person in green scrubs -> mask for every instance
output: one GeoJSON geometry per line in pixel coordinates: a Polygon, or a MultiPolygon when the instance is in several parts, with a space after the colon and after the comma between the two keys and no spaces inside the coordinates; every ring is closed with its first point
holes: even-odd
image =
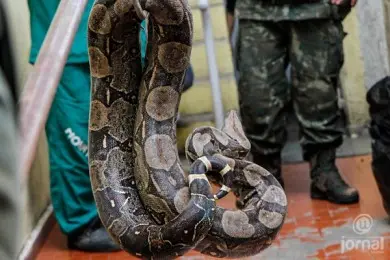
{"type": "MultiPolygon", "coordinates": [[[[46,123],[46,134],[49,147],[51,198],[56,218],[61,230],[68,238],[68,248],[86,251],[102,251],[107,252],[121,250],[118,246],[114,244],[99,219],[91,187],[88,164],[88,126],[90,99],[90,79],[89,60],[87,46],[87,27],[89,14],[94,1],[89,0],[71,49],[54,99],[46,123]]],[[[31,34],[32,43],[29,62],[34,65],[45,37],[59,4],[61,0],[27,0],[30,12],[31,34]]],[[[145,22],[141,29],[142,56],[144,59],[146,46],[145,22]]]]}

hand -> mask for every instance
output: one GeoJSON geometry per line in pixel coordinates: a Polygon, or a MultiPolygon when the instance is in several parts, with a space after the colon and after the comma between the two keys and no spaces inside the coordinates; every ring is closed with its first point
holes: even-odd
{"type": "MultiPolygon", "coordinates": [[[[344,3],[344,1],[348,1],[346,0],[331,0],[331,3],[335,5],[340,5],[344,3]]],[[[358,0],[350,0],[350,3],[353,8],[356,4],[358,2],[356,1],[358,0]]]]}

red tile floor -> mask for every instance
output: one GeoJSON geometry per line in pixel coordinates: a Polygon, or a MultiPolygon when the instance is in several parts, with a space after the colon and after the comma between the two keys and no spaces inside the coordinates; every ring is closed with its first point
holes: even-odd
{"type": "MultiPolygon", "coordinates": [[[[336,205],[323,201],[314,201],[309,198],[308,164],[297,164],[284,166],[284,174],[289,205],[289,212],[285,223],[277,239],[271,247],[259,255],[255,256],[249,259],[360,259],[390,259],[390,224],[387,220],[382,204],[378,189],[374,180],[370,164],[372,159],[369,155],[339,159],[337,163],[341,171],[350,183],[360,190],[361,199],[360,203],[355,205],[336,205]],[[361,214],[367,214],[374,219],[372,227],[364,238],[357,235],[352,228],[352,221],[361,214]]],[[[137,259],[123,252],[107,254],[89,254],[81,252],[67,250],[64,237],[56,225],[36,259],[40,260],[63,259],[109,260],[116,259],[137,259]]],[[[192,251],[180,259],[186,260],[215,259],[192,251]]],[[[233,207],[235,201],[231,196],[220,201],[222,206],[233,207]]]]}

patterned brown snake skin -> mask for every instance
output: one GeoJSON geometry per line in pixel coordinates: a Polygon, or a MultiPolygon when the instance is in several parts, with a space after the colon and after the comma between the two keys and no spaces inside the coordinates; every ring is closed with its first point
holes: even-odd
{"type": "Polygon", "coordinates": [[[194,130],[186,142],[186,157],[192,163],[189,175],[183,171],[176,146],[176,118],[180,101],[183,80],[192,49],[193,24],[191,11],[187,0],[96,0],[90,14],[88,29],[88,43],[92,83],[89,131],[89,159],[92,187],[100,218],[115,242],[132,255],[145,259],[172,259],[183,255],[192,248],[210,256],[225,258],[240,258],[258,254],[272,243],[283,224],[287,211],[287,201],[285,193],[275,178],[265,169],[244,159],[250,150],[250,144],[244,133],[236,112],[231,111],[226,118],[224,128],[202,127],[194,130]],[[148,19],[147,68],[143,71],[141,65],[139,33],[142,19],[148,19]],[[216,201],[226,195],[231,190],[238,197],[236,210],[228,210],[216,206],[216,201]],[[208,178],[221,186],[220,191],[214,196],[208,178]]]}

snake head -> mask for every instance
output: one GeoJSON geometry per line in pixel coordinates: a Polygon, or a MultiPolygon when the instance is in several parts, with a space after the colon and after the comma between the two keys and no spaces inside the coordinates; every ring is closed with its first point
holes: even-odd
{"type": "Polygon", "coordinates": [[[231,158],[242,159],[246,157],[249,152],[251,148],[250,142],[246,136],[244,132],[243,127],[236,111],[231,110],[225,119],[225,123],[222,131],[228,135],[231,139],[235,141],[233,145],[232,145],[227,149],[223,151],[223,155],[231,158]]]}

